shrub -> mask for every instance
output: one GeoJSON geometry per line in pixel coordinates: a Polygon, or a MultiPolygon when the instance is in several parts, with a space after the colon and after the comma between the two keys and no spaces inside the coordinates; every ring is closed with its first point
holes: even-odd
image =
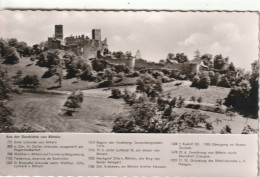
{"type": "Polygon", "coordinates": [[[98,88],[101,88],[108,87],[112,86],[112,81],[108,80],[103,80],[105,81],[100,82],[98,86],[98,88]]]}
{"type": "Polygon", "coordinates": [[[40,83],[37,75],[31,75],[33,76],[28,75],[26,76],[25,76],[22,80],[19,85],[20,87],[29,88],[33,88],[35,89],[39,87],[40,85],[40,83]]]}
{"type": "Polygon", "coordinates": [[[121,114],[117,116],[114,121],[113,124],[112,132],[119,133],[134,133],[133,131],[135,127],[135,122],[133,117],[127,116],[125,115],[127,114],[121,114]]]}
{"type": "Polygon", "coordinates": [[[59,64],[60,60],[59,55],[59,51],[58,50],[54,51],[51,51],[39,53],[41,54],[38,56],[37,57],[38,60],[37,65],[39,65],[41,67],[45,67],[49,68],[54,65],[54,66],[59,64]]]}
{"type": "Polygon", "coordinates": [[[161,92],[162,94],[162,84],[160,80],[158,80],[154,79],[151,75],[147,73],[146,75],[137,80],[137,85],[136,90],[137,92],[146,93],[147,96],[153,98],[154,98],[160,94],[161,92]]]}
{"type": "Polygon", "coordinates": [[[20,57],[17,52],[14,48],[10,48],[9,50],[8,48],[8,52],[5,56],[5,60],[4,63],[7,64],[14,64],[19,63],[20,57]]]}
{"type": "MultiPolygon", "coordinates": [[[[74,92],[70,93],[72,94],[68,96],[67,100],[64,105],[65,106],[69,108],[71,108],[75,110],[76,108],[80,108],[81,104],[83,101],[83,93],[81,92],[72,91],[74,92]]],[[[69,110],[66,112],[70,112],[69,110]]]]}
{"type": "Polygon", "coordinates": [[[56,74],[57,71],[56,68],[52,67],[54,68],[49,68],[42,76],[42,78],[49,78],[56,74]]]}
{"type": "Polygon", "coordinates": [[[199,85],[200,80],[199,76],[194,76],[192,80],[191,88],[192,87],[198,87],[199,85]]]}
{"type": "Polygon", "coordinates": [[[210,83],[210,79],[209,76],[208,76],[205,74],[204,73],[201,77],[197,88],[203,89],[207,89],[210,83]]]}
{"type": "Polygon", "coordinates": [[[245,125],[247,126],[244,126],[244,128],[242,132],[242,134],[257,134],[258,133],[258,129],[254,128],[249,125],[245,125]]]}
{"type": "Polygon", "coordinates": [[[190,98],[190,102],[191,101],[195,102],[196,100],[195,96],[193,96],[190,98]]]}
{"type": "Polygon", "coordinates": [[[201,103],[203,99],[201,98],[203,97],[199,97],[197,100],[198,103],[201,103]]]}
{"type": "Polygon", "coordinates": [[[172,79],[168,78],[170,77],[164,76],[161,78],[162,82],[163,83],[167,83],[172,81],[172,79]]]}
{"type": "Polygon", "coordinates": [[[113,98],[117,99],[121,98],[122,95],[120,90],[117,88],[113,88],[111,91],[111,98],[113,98]]]}
{"type": "Polygon", "coordinates": [[[191,112],[187,112],[183,113],[180,117],[180,120],[184,121],[185,124],[190,127],[194,127],[198,125],[198,123],[206,123],[207,119],[209,118],[209,116],[205,114],[203,114],[197,111],[193,111],[191,112]]]}
{"type": "Polygon", "coordinates": [[[227,125],[221,129],[220,133],[223,134],[231,134],[231,128],[227,125]]]}
{"type": "Polygon", "coordinates": [[[217,85],[221,87],[231,88],[230,87],[230,83],[228,79],[225,75],[223,75],[217,85]]]}
{"type": "Polygon", "coordinates": [[[212,125],[212,123],[206,123],[206,125],[205,125],[207,130],[211,130],[214,129],[212,125]]]}

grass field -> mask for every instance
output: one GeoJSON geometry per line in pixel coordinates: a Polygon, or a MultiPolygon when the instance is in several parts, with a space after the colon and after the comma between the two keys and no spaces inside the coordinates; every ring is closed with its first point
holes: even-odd
{"type": "Polygon", "coordinates": [[[8,103],[9,106],[15,110],[16,117],[14,119],[16,127],[20,127],[24,125],[30,126],[37,129],[41,131],[42,130],[58,132],[100,132],[104,133],[107,132],[111,132],[112,124],[115,113],[116,114],[123,112],[124,104],[122,100],[118,100],[106,98],[98,97],[93,97],[85,96],[82,106],[79,111],[72,116],[66,116],[60,115],[63,105],[67,99],[67,95],[43,94],[25,93],[21,95],[14,95],[8,103]]]}
{"type": "Polygon", "coordinates": [[[226,88],[213,86],[209,86],[208,89],[199,89],[192,87],[190,87],[191,83],[190,81],[177,81],[178,80],[169,83],[165,83],[163,86],[163,91],[165,95],[169,94],[173,97],[174,96],[182,96],[186,100],[188,101],[193,96],[197,98],[202,96],[203,102],[215,104],[217,99],[225,99],[230,91],[230,88],[226,88]],[[177,85],[180,83],[182,84],[178,86],[175,86],[176,83],[177,85]]]}

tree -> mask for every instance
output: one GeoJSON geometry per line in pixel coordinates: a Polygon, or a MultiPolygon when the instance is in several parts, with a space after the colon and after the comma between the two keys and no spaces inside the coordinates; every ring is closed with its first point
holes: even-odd
{"type": "Polygon", "coordinates": [[[162,94],[162,84],[160,80],[157,80],[153,78],[153,76],[147,73],[143,76],[141,78],[137,80],[137,85],[136,90],[137,92],[146,93],[148,97],[154,98],[160,94],[161,92],[162,94]]]}
{"type": "Polygon", "coordinates": [[[189,61],[187,56],[183,53],[177,53],[174,58],[173,60],[175,60],[179,63],[184,63],[189,61]]]}
{"type": "Polygon", "coordinates": [[[8,47],[8,53],[6,53],[5,58],[5,59],[4,63],[7,64],[14,64],[19,63],[19,60],[20,58],[18,54],[14,48],[12,48],[8,47]]]}
{"type": "Polygon", "coordinates": [[[226,63],[227,65],[228,59],[229,58],[222,58],[224,57],[220,54],[221,55],[216,55],[214,58],[214,69],[221,70],[223,69],[221,68],[223,68],[226,63]]]}
{"type": "Polygon", "coordinates": [[[8,44],[10,47],[14,47],[18,44],[18,40],[14,38],[12,38],[8,40],[8,44]]]}
{"type": "Polygon", "coordinates": [[[207,89],[210,83],[210,79],[208,75],[204,73],[201,75],[201,76],[198,86],[198,88],[203,89],[207,89]]]}
{"type": "MultiPolygon", "coordinates": [[[[221,75],[217,72],[215,74],[211,79],[211,83],[209,84],[216,86],[217,86],[220,81],[220,79],[221,75]]],[[[210,73],[210,72],[209,71],[209,73],[210,73]]]]}
{"type": "Polygon", "coordinates": [[[232,61],[229,66],[229,70],[232,71],[236,71],[236,69],[232,61]]]}
{"type": "Polygon", "coordinates": [[[242,80],[239,84],[239,85],[232,88],[227,97],[224,104],[229,107],[229,106],[233,106],[235,110],[241,113],[248,113],[248,108],[250,111],[249,104],[249,99],[251,87],[249,81],[245,80],[242,80]]]}
{"type": "Polygon", "coordinates": [[[117,99],[121,98],[122,95],[120,90],[117,88],[113,88],[111,91],[111,98],[113,98],[117,99]]]}
{"type": "Polygon", "coordinates": [[[80,108],[81,104],[83,101],[83,94],[84,93],[80,92],[73,91],[69,97],[68,97],[66,102],[65,102],[64,106],[66,106],[66,107],[74,109],[74,112],[76,108],[80,108]]]}
{"type": "Polygon", "coordinates": [[[12,89],[11,88],[7,72],[7,70],[0,65],[0,100],[7,99],[8,97],[8,93],[10,93],[12,89]]]}
{"type": "Polygon", "coordinates": [[[200,80],[199,76],[197,75],[193,77],[191,87],[198,87],[200,80]]]}
{"type": "Polygon", "coordinates": [[[213,69],[212,55],[210,54],[204,54],[200,57],[204,64],[209,67],[210,70],[213,69]]]}
{"type": "Polygon", "coordinates": [[[218,86],[223,87],[230,88],[230,83],[226,75],[222,75],[219,82],[218,81],[218,86]]]}
{"type": "Polygon", "coordinates": [[[37,75],[31,75],[33,76],[29,75],[26,75],[22,80],[19,85],[21,87],[29,88],[33,88],[35,89],[39,87],[40,85],[40,83],[37,75]]]}

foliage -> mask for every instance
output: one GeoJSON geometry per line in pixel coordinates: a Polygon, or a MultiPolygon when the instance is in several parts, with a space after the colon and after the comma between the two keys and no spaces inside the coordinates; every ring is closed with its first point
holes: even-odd
{"type": "Polygon", "coordinates": [[[196,100],[195,96],[193,96],[190,98],[190,102],[191,101],[195,102],[196,100]]]}
{"type": "Polygon", "coordinates": [[[37,60],[37,65],[41,67],[45,67],[49,68],[53,66],[54,64],[54,66],[59,64],[61,59],[60,59],[59,55],[59,51],[57,50],[53,51],[44,52],[40,53],[37,57],[38,61],[37,60]]]}
{"type": "Polygon", "coordinates": [[[141,78],[137,80],[137,85],[136,90],[137,92],[146,93],[147,96],[153,98],[154,98],[160,94],[161,92],[162,94],[162,84],[160,80],[157,80],[153,78],[151,74],[146,73],[146,75],[141,77],[141,78]]]}
{"type": "Polygon", "coordinates": [[[201,98],[203,97],[199,97],[197,100],[198,103],[201,103],[203,99],[201,98]]]}
{"type": "Polygon", "coordinates": [[[198,75],[193,77],[191,87],[198,87],[200,79],[198,75]]]}
{"type": "Polygon", "coordinates": [[[175,60],[179,63],[184,63],[189,61],[187,56],[183,53],[177,53],[173,59],[174,60],[175,60]]]}
{"type": "Polygon", "coordinates": [[[99,59],[93,59],[92,62],[92,66],[93,70],[98,71],[96,72],[102,71],[107,68],[108,64],[105,60],[99,59]]]}
{"type": "Polygon", "coordinates": [[[205,125],[207,130],[211,130],[214,129],[212,125],[212,123],[206,123],[206,125],[205,125]]]}
{"type": "Polygon", "coordinates": [[[221,87],[231,88],[230,87],[230,83],[228,79],[224,74],[223,76],[221,76],[220,80],[217,85],[221,87]]]}
{"type": "Polygon", "coordinates": [[[242,133],[243,134],[257,134],[258,133],[258,129],[254,128],[249,125],[245,125],[247,126],[244,126],[242,133]]]}
{"type": "Polygon", "coordinates": [[[83,93],[79,91],[78,92],[74,91],[68,96],[67,100],[64,105],[65,106],[69,108],[71,108],[75,110],[76,108],[80,108],[81,104],[83,101],[83,93]]]}
{"type": "Polygon", "coordinates": [[[113,88],[111,91],[111,98],[113,98],[117,99],[121,98],[122,94],[120,90],[117,88],[113,88]]]}
{"type": "Polygon", "coordinates": [[[12,89],[11,90],[10,82],[8,77],[7,70],[4,68],[0,66],[0,100],[7,99],[8,97],[8,93],[10,93],[12,89]]]}
{"type": "Polygon", "coordinates": [[[49,78],[56,74],[57,72],[57,71],[56,67],[50,67],[42,76],[42,78],[49,78]]]}
{"type": "Polygon", "coordinates": [[[221,70],[222,70],[225,65],[227,64],[229,59],[227,58],[222,58],[224,57],[220,54],[221,55],[216,55],[214,58],[214,69],[221,70]]]}
{"type": "Polygon", "coordinates": [[[37,75],[26,75],[19,84],[20,87],[27,88],[33,88],[35,89],[39,87],[40,85],[40,83],[37,75]]]}
{"type": "Polygon", "coordinates": [[[8,52],[5,56],[5,60],[4,63],[7,64],[14,64],[19,63],[20,56],[18,54],[14,48],[10,48],[6,50],[8,50],[8,52]]]}
{"type": "Polygon", "coordinates": [[[208,75],[204,74],[202,74],[200,78],[200,80],[197,88],[203,89],[207,89],[210,83],[210,79],[208,75]]]}
{"type": "Polygon", "coordinates": [[[221,129],[220,133],[223,134],[231,134],[231,128],[227,125],[221,129]]]}
{"type": "Polygon", "coordinates": [[[23,74],[21,70],[19,70],[15,73],[17,74],[11,78],[13,78],[13,81],[15,85],[19,85],[19,84],[22,80],[22,76],[23,74]]]}

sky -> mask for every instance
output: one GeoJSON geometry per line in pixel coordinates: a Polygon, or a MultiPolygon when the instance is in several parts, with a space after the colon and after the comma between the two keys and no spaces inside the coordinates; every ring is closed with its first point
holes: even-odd
{"type": "Polygon", "coordinates": [[[143,58],[150,61],[158,61],[166,58],[168,53],[185,53],[191,61],[195,55],[194,53],[197,49],[202,54],[208,53],[214,55],[221,54],[225,57],[229,57],[236,67],[244,68],[251,71],[251,63],[258,58],[258,45],[259,41],[258,36],[259,28],[258,23],[259,17],[257,13],[243,12],[244,13],[234,12],[159,12],[126,12],[122,11],[118,12],[110,12],[94,11],[90,12],[82,11],[11,11],[5,10],[0,12],[0,37],[5,38],[16,38],[20,41],[23,41],[30,45],[36,44],[46,40],[54,34],[54,25],[58,24],[62,24],[65,37],[72,35],[86,35],[91,37],[91,29],[101,29],[102,40],[107,37],[110,51],[130,51],[135,55],[136,51],[139,49],[143,58]]]}

